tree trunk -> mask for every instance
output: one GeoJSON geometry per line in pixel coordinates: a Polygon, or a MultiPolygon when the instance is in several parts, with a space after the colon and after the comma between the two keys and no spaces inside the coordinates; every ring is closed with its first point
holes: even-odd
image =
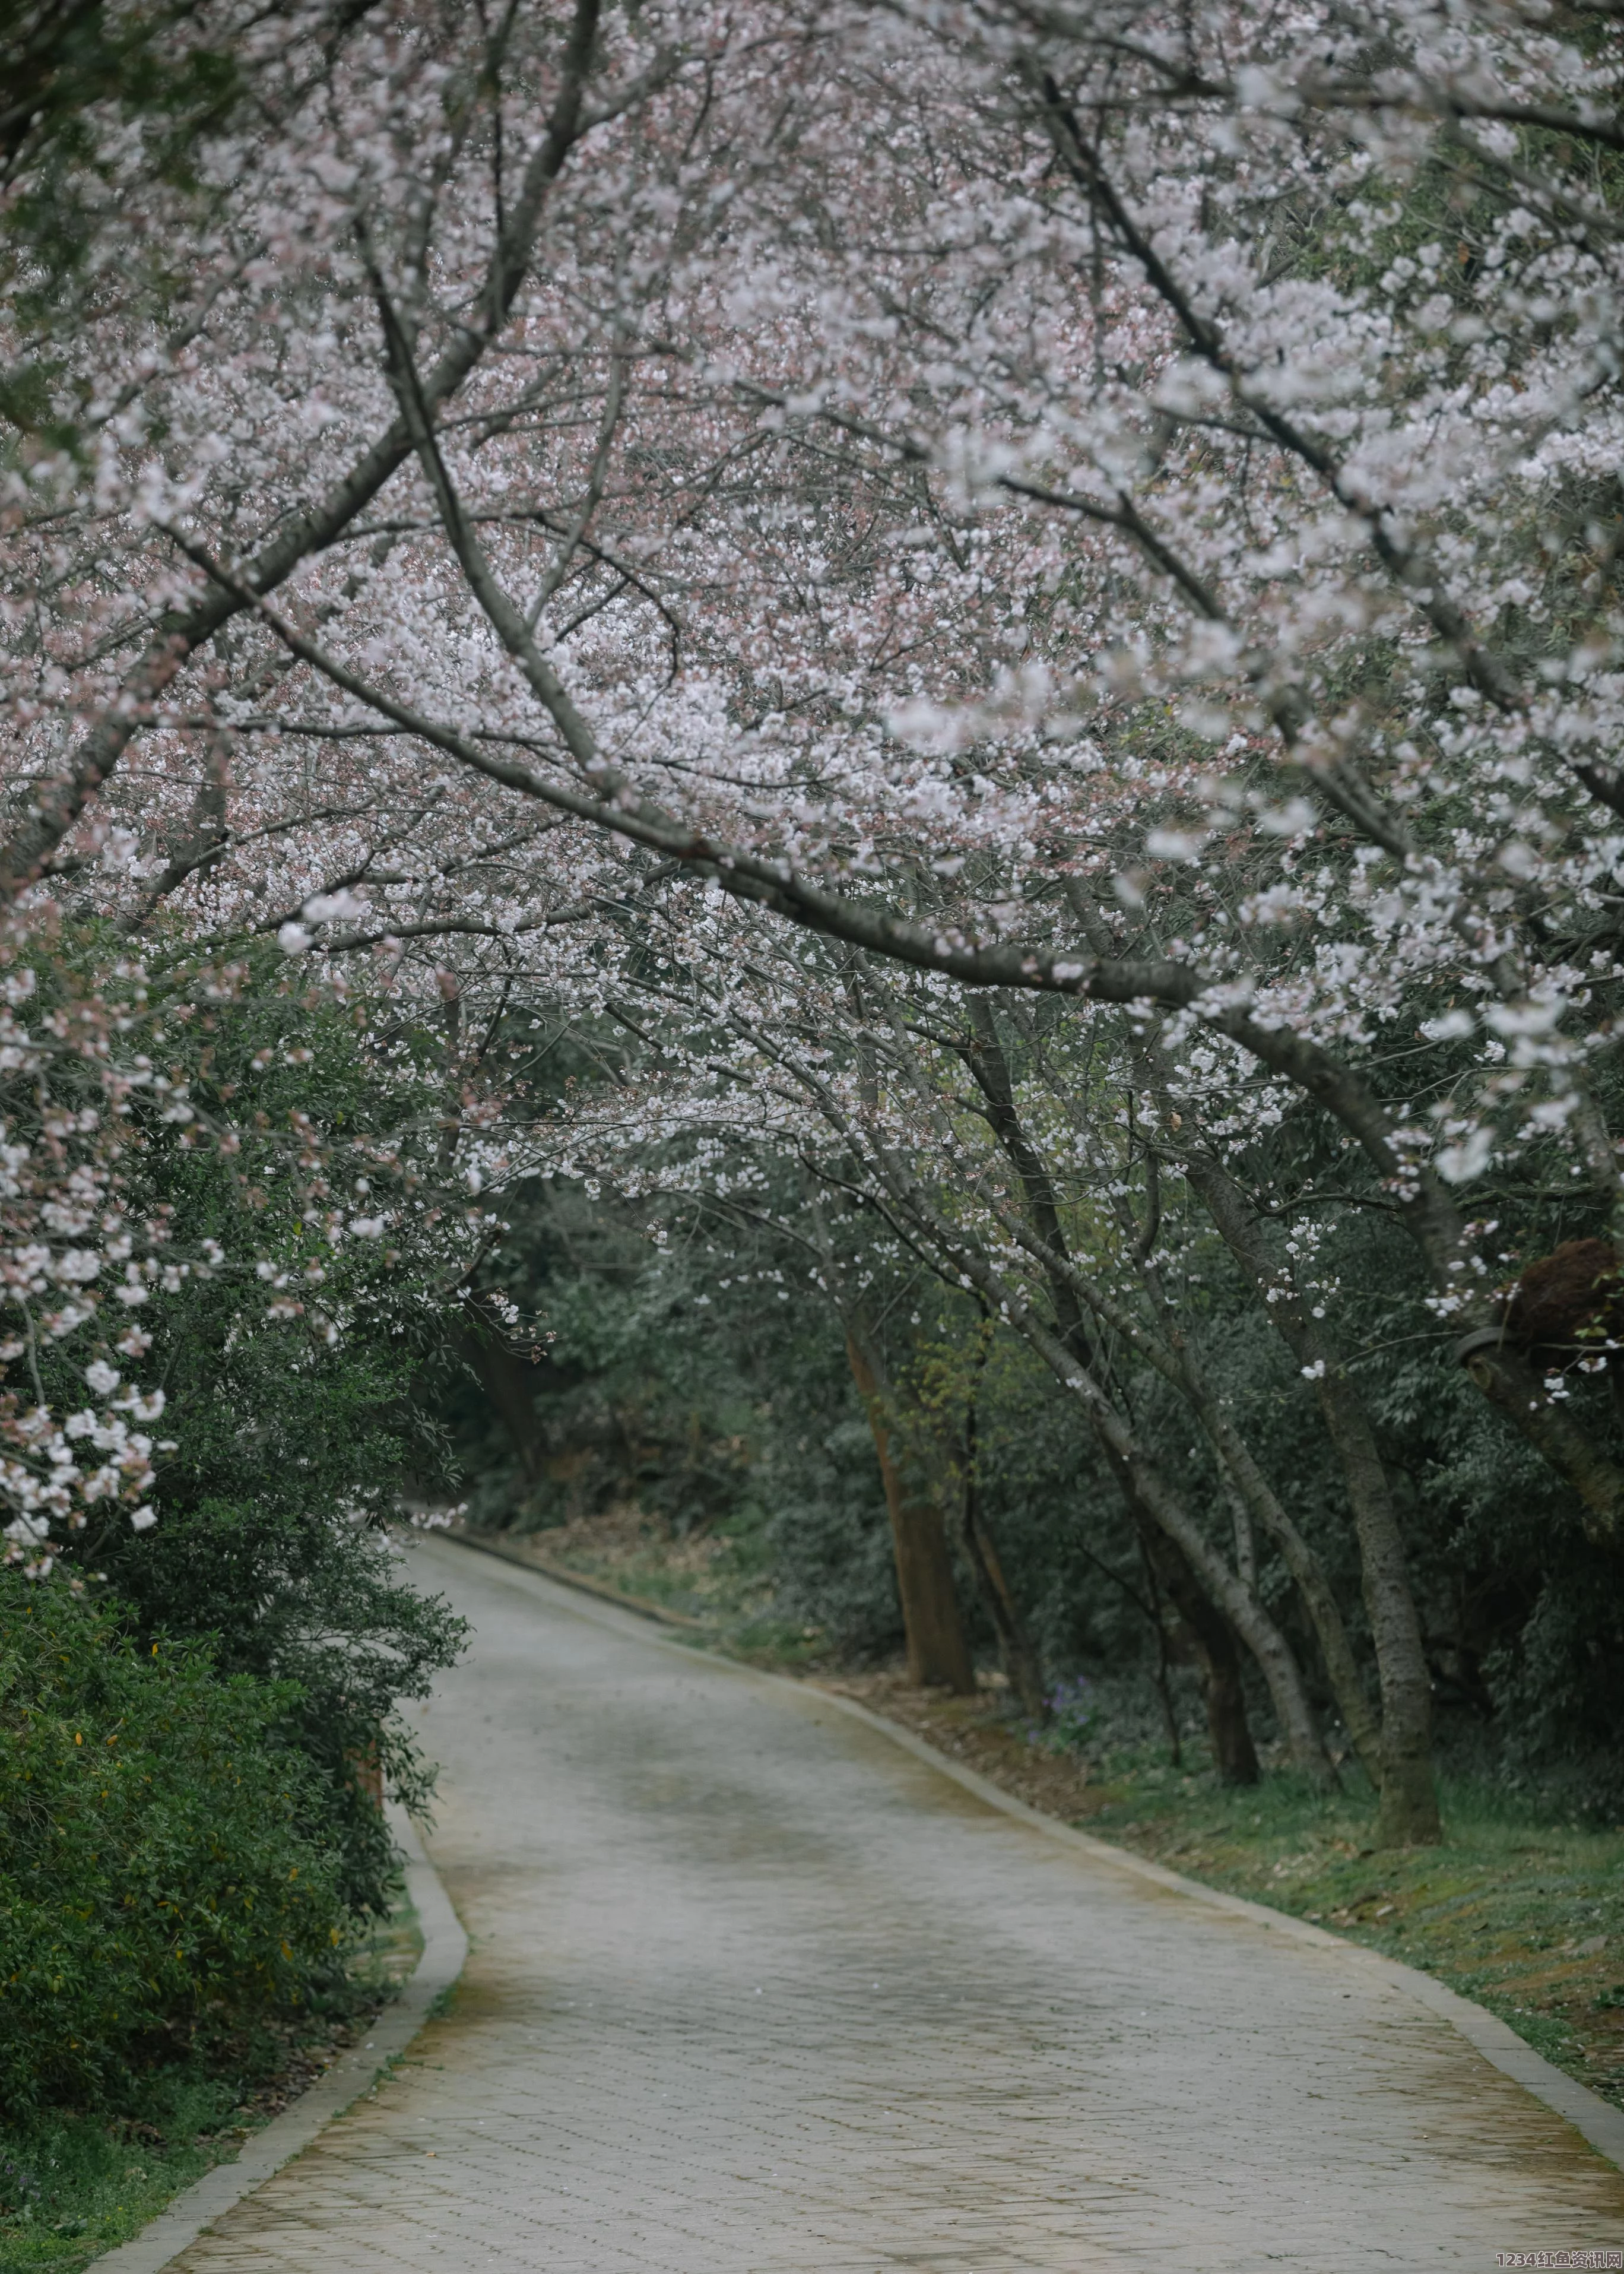
{"type": "Polygon", "coordinates": [[[1088,1367],[994,1269],[982,1253],[910,1190],[894,1189],[896,1199],[944,1256],[1028,1343],[1067,1391],[1080,1401],[1100,1442],[1124,1487],[1184,1553],[1215,1608],[1221,1610],[1255,1660],[1266,1682],[1293,1766],[1324,1783],[1333,1777],[1292,1647],[1259,1600],[1241,1584],[1099,1384],[1088,1367]]]}
{"type": "Polygon", "coordinates": [[[1182,1554],[1147,1518],[1141,1517],[1151,1562],[1189,1637],[1203,1686],[1214,1762],[1221,1784],[1246,1787],[1259,1782],[1259,1766],[1247,1718],[1240,1661],[1231,1625],[1208,1600],[1182,1554]]]}
{"type": "Polygon", "coordinates": [[[905,1630],[908,1680],[920,1687],[942,1687],[962,1695],[974,1692],[974,1675],[955,1590],[946,1528],[939,1505],[909,1486],[898,1470],[891,1448],[883,1360],[859,1321],[848,1321],[846,1346],[852,1374],[870,1424],[891,1520],[898,1585],[905,1630]]]}
{"type": "MultiPolygon", "coordinates": [[[[1151,1273],[1141,1263],[1141,1276],[1162,1323],[1162,1333],[1142,1333],[1115,1296],[1106,1294],[1065,1256],[1017,1225],[1014,1236],[1042,1261],[1052,1285],[1059,1283],[1083,1299],[1103,1322],[1117,1330],[1188,1401],[1226,1470],[1236,1535],[1235,1576],[1245,1593],[1256,1597],[1256,1549],[1251,1520],[1255,1517],[1280,1549],[1313,1620],[1339,1708],[1374,1790],[1381,1788],[1379,1726],[1367,1698],[1328,1577],[1286,1510],[1208,1383],[1194,1345],[1151,1273]]],[[[1318,1747],[1304,1764],[1319,1781],[1331,1781],[1331,1765],[1318,1747]]],[[[1087,1363],[1085,1348],[1074,1335],[1066,1341],[1087,1363]]]]}
{"type": "Polygon", "coordinates": [[[492,1406],[502,1422],[513,1443],[528,1485],[539,1484],[544,1474],[545,1437],[534,1404],[534,1373],[480,1314],[476,1299],[466,1304],[475,1323],[462,1328],[457,1337],[463,1355],[475,1371],[492,1406]]]}
{"type": "Polygon", "coordinates": [[[980,1502],[976,1394],[973,1389],[966,1412],[965,1473],[962,1506],[965,1547],[997,1637],[1004,1670],[1024,1710],[1040,1723],[1049,1719],[1049,1711],[1041,1662],[1004,1576],[996,1547],[986,1526],[980,1502]]]}
{"type": "Polygon", "coordinates": [[[1171,1766],[1182,1769],[1184,1763],[1181,1735],[1169,1676],[1171,1660],[1167,1618],[1162,1609],[1162,1593],[1143,1527],[1139,1531],[1139,1544],[1156,1638],[1157,1655],[1155,1685],[1168,1736],[1171,1766]]]}
{"type": "Polygon", "coordinates": [[[1360,1550],[1362,1585],[1376,1656],[1381,1701],[1378,1836],[1386,1845],[1427,1845],[1442,1837],[1431,1756],[1431,1683],[1395,1508],[1364,1398],[1321,1328],[1289,1286],[1284,1288],[1241,1191],[1217,1164],[1193,1156],[1184,1164],[1187,1180],[1202,1199],[1219,1232],[1265,1299],[1265,1309],[1312,1384],[1344,1478],[1360,1550]]]}
{"type": "MultiPolygon", "coordinates": [[[[1360,1763],[1379,1792],[1384,1782],[1380,1726],[1371,1706],[1330,1582],[1319,1559],[1303,1538],[1207,1383],[1188,1343],[1180,1349],[1192,1400],[1229,1473],[1235,1490],[1238,1520],[1256,1514],[1279,1546],[1314,1625],[1336,1703],[1360,1763]]],[[[1244,1561],[1237,1543],[1237,1564],[1244,1561]]]]}
{"type": "Polygon", "coordinates": [[[1293,1765],[1321,1782],[1332,1774],[1298,1667],[1289,1643],[1259,1600],[1244,1586],[1205,1535],[1180,1495],[1169,1483],[1082,1361],[998,1278],[981,1255],[952,1236],[951,1227],[932,1222],[930,1226],[960,1269],[991,1299],[1068,1390],[1081,1401],[1101,1447],[1136,1517],[1141,1512],[1178,1549],[1214,1610],[1222,1615],[1253,1657],[1265,1681],[1293,1765]]]}
{"type": "Polygon", "coordinates": [[[1363,1588],[1377,1660],[1381,1697],[1381,1773],[1378,1836],[1383,1845],[1431,1845],[1442,1838],[1431,1750],[1431,1682],[1417,1608],[1409,1585],[1403,1546],[1391,1492],[1364,1402],[1353,1382],[1327,1354],[1323,1375],[1316,1384],[1324,1419],[1339,1452],[1355,1515],[1360,1546],[1363,1588]]]}
{"type": "MultiPolygon", "coordinates": [[[[1290,1646],[1252,1591],[1227,1569],[1109,1405],[1094,1377],[1097,1372],[1076,1288],[1067,1274],[1072,1269],[1052,1183],[1019,1118],[1011,1074],[991,1008],[983,999],[973,996],[966,1007],[977,1040],[963,1055],[986,1100],[990,1126],[1019,1173],[1038,1238],[1052,1260],[1044,1269],[1059,1335],[1049,1335],[1019,1306],[1020,1329],[1068,1389],[1083,1391],[1094,1426],[1136,1520],[1148,1518],[1177,1551],[1229,1635],[1238,1635],[1265,1677],[1293,1765],[1320,1784],[1335,1778],[1290,1646]]],[[[1013,1324],[1019,1314],[1005,1302],[1004,1307],[1013,1324]]]]}

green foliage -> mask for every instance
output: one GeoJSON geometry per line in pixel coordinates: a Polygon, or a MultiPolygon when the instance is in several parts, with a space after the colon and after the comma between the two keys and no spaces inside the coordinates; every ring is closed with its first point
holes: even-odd
{"type": "Polygon", "coordinates": [[[876,1469],[873,1435],[847,1387],[837,1379],[824,1382],[825,1402],[798,1397],[772,1442],[765,1465],[773,1508],[763,1531],[783,1616],[813,1626],[841,1658],[861,1663],[881,1660],[901,1646],[902,1630],[889,1523],[876,1469]]]}
{"type": "Polygon", "coordinates": [[[569,1188],[539,1182],[505,1201],[514,1230],[503,1244],[495,1287],[517,1299],[522,1327],[509,1337],[484,1312],[464,1339],[462,1363],[441,1381],[443,1408],[473,1480],[477,1519],[529,1527],[555,1524],[635,1498],[680,1535],[738,1517],[748,1526],[760,1519],[758,1466],[771,1416],[761,1408],[774,1380],[800,1370],[801,1319],[780,1297],[782,1273],[752,1284],[758,1301],[709,1290],[706,1257],[652,1247],[639,1226],[569,1188]],[[748,1348],[727,1338],[734,1317],[748,1321],[748,1348]]]}
{"type": "Polygon", "coordinates": [[[204,1502],[175,1515],[112,1561],[116,1577],[142,1637],[160,1632],[208,1638],[221,1668],[280,1684],[282,1736],[297,1749],[313,1777],[302,1789],[301,1823],[328,1853],[344,1902],[355,1912],[384,1909],[396,1870],[393,1845],[368,1786],[374,1767],[388,1790],[414,1808],[427,1805],[433,1774],[394,1708],[399,1698],[425,1696],[434,1673],[457,1656],[462,1627],[439,1600],[420,1597],[402,1579],[386,1536],[306,1507],[290,1507],[268,1491],[265,1502],[204,1502]]]}
{"type": "MultiPolygon", "coordinates": [[[[528,1482],[471,1374],[455,1389],[453,1415],[483,1521],[554,1520],[620,1502],[726,1531],[731,1550],[750,1561],[762,1618],[807,1647],[861,1664],[894,1653],[901,1637],[886,1516],[871,1439],[847,1372],[839,1318],[791,1239],[667,1205],[663,1241],[622,1205],[543,1186],[513,1204],[518,1235],[502,1257],[503,1284],[546,1352],[526,1380],[544,1473],[528,1482]]],[[[1440,1759],[1455,1773],[1495,1777],[1543,1805],[1605,1813],[1623,1798],[1618,1737],[1624,1726],[1624,1617],[1607,1559],[1583,1540],[1562,1488],[1417,1323],[1415,1259],[1386,1213],[1348,1209],[1320,1219],[1318,1270],[1335,1288],[1337,1333],[1353,1351],[1399,1501],[1433,1683],[1440,1759]]],[[[974,1393],[981,1513],[1052,1683],[1089,1677],[1118,1729],[1149,1737],[1171,1708],[1188,1733],[1202,1720],[1192,1672],[1177,1660],[1160,1677],[1155,1593],[1112,1478],[1064,1391],[1011,1332],[984,1336],[978,1306],[874,1243],[866,1252],[873,1303],[912,1421],[897,1434],[904,1461],[936,1469],[951,1525],[974,1393]]],[[[1209,1377],[1331,1576],[1357,1651],[1371,1660],[1355,1532],[1338,1466],[1311,1389],[1214,1237],[1198,1224],[1181,1264],[1190,1328],[1209,1377]]],[[[1164,1471],[1223,1534],[1231,1518],[1211,1451],[1169,1386],[1146,1369],[1132,1375],[1133,1412],[1164,1471]]],[[[1278,1554],[1257,1539],[1259,1590],[1294,1647],[1335,1746],[1345,1750],[1312,1626],[1278,1554]]],[[[1522,1205],[1526,1254],[1588,1225],[1522,1205]]],[[[1298,1148],[1304,1180],[1327,1175],[1302,1126],[1291,1124],[1270,1141],[1282,1157],[1298,1148]]],[[[981,1656],[992,1661],[995,1637],[964,1565],[959,1593],[981,1656]]],[[[1606,1385],[1574,1378],[1591,1427],[1610,1427],[1606,1385]]],[[[1248,1668],[1251,1708],[1260,1739],[1268,1736],[1268,1704],[1248,1668]]]]}
{"type": "MultiPolygon", "coordinates": [[[[112,1163],[123,1216],[160,1230],[143,1299],[132,1310],[109,1302],[86,1330],[36,1344],[0,1369],[13,1402],[69,1414],[84,1403],[86,1358],[132,1373],[164,1398],[152,1528],[136,1534],[114,1500],[92,1504],[85,1527],[55,1540],[58,1567],[109,1585],[140,1638],[207,1638],[219,1669],[279,1685],[280,1736],[315,1773],[299,1784],[297,1821],[330,1852],[345,1905],[375,1912],[387,1901],[395,1856],[368,1784],[374,1773],[409,1803],[424,1803],[432,1780],[394,1705],[419,1695],[460,1648],[461,1623],[404,1584],[384,1529],[407,1477],[439,1474],[444,1450],[413,1386],[446,1328],[447,1306],[430,1291],[454,1272],[469,1226],[432,1195],[440,1075],[416,1031],[316,985],[263,946],[225,964],[129,964],[91,932],[67,935],[38,963],[41,1009],[79,989],[132,1021],[165,1084],[133,1091],[112,1163]]],[[[94,1096],[98,1071],[69,1057],[50,1076],[60,1098],[75,1080],[94,1096]]]]}
{"type": "Polygon", "coordinates": [[[90,1602],[4,1572],[0,1583],[0,2103],[15,2111],[50,2099],[92,2100],[196,2039],[220,2040],[251,2022],[300,2005],[333,1970],[346,1924],[338,1857],[315,1835],[323,1807],[317,1773],[286,1735],[294,1698],[288,1686],[221,1673],[199,1642],[136,1643],[113,1602],[90,1602]]]}
{"type": "Polygon", "coordinates": [[[413,1805],[425,1803],[432,1780],[394,1704],[420,1695],[461,1648],[462,1623],[404,1583],[383,1528],[407,1475],[439,1472],[443,1449],[413,1389],[417,1373],[446,1327],[424,1283],[446,1266],[442,1215],[429,1201],[413,1200],[412,1144],[428,1102],[407,1035],[380,1052],[351,1005],[289,980],[269,962],[233,1005],[180,1021],[173,1043],[199,1107],[233,1113],[237,1150],[154,1141],[146,1158],[154,1201],[171,1210],[177,1244],[194,1254],[214,1239],[228,1261],[211,1273],[192,1272],[153,1314],[149,1366],[164,1391],[177,1449],[159,1468],[159,1525],[141,1538],[115,1533],[95,1558],[139,1617],[141,1631],[208,1636],[222,1669],[289,1682],[285,1731],[321,1775],[321,1835],[338,1856],[343,1900],[355,1909],[380,1909],[395,1871],[391,1844],[356,1767],[376,1763],[388,1788],[413,1805]],[[383,1239],[330,1239],[329,1222],[342,1205],[339,1161],[370,1168],[364,1209],[387,1193],[403,1200],[410,1225],[383,1239]]]}
{"type": "Polygon", "coordinates": [[[244,2130],[235,2083],[191,2067],[142,2074],[139,2081],[139,2116],[132,2118],[64,2110],[11,2112],[0,2133],[0,2267],[7,2274],[71,2274],[134,2235],[178,2192],[239,2146],[244,2130]]]}

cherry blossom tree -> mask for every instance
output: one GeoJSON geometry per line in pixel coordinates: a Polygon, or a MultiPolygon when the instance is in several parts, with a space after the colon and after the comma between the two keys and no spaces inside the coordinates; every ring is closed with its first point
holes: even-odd
{"type": "Polygon", "coordinates": [[[1611,1549],[1624,1537],[1624,1477],[1590,1372],[1606,1367],[1608,1284],[1558,1352],[1511,1331],[1503,1289],[1553,1224],[1617,1249],[1613,1047],[1618,985],[1619,60],[1611,24],[1581,11],[1389,0],[1370,11],[979,4],[609,10],[575,7],[289,15],[243,31],[243,97],[211,121],[184,181],[163,174],[140,123],[88,101],[83,148],[17,147],[8,196],[31,228],[49,158],[92,219],[70,290],[42,299],[40,241],[23,231],[10,281],[8,899],[208,944],[259,929],[293,955],[375,959],[395,986],[477,1006],[546,996],[583,1019],[683,986],[762,1081],[813,1005],[844,1070],[838,1096],[797,1062],[794,1114],[864,1161],[865,1190],[1054,1361],[1139,1499],[1252,1648],[1304,1762],[1318,1744],[1233,1550],[1168,1497],[1080,1350],[1109,1328],[1176,1385],[1305,1595],[1348,1728],[1410,1837],[1428,1828],[1425,1683],[1389,1491],[1311,1262],[1317,1222],[1342,1207],[1385,1211],[1421,1276],[1413,1316],[1570,1488],[1577,1522],[1611,1549]],[[1381,1700],[1361,1707],[1328,1594],[1291,1540],[1289,1512],[1203,1387],[1170,1264],[1144,1228],[1176,1182],[1244,1274],[1319,1400],[1356,1509],[1381,1700]],[[915,1088],[919,1129],[866,1135],[865,1052],[915,1088]],[[1063,1037],[1032,1076],[1006,1063],[1041,1000],[1063,1037]],[[1285,1175],[1267,1146],[1310,1132],[1313,1175],[1285,1175]],[[1094,1252],[1064,1219],[1092,1193],[1094,1252]]]}

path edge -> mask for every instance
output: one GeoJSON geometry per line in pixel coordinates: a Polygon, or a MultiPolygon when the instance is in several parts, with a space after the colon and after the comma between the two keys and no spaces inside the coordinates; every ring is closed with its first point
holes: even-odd
{"type": "MultiPolygon", "coordinates": [[[[849,1698],[816,1683],[789,1683],[790,1688],[807,1689],[880,1732],[983,1801],[1113,1867],[1293,1939],[1327,1947],[1377,1974],[1446,2020],[1491,2063],[1578,2130],[1593,2150],[1624,2170],[1624,2113],[1545,2059],[1497,2016],[1427,1973],[1274,1908],[1205,1885],[1034,1809],[906,1729],[849,1698]]],[[[770,1682],[787,1679],[747,1668],[770,1682]]]]}
{"type": "MultiPolygon", "coordinates": [[[[860,1721],[992,1807],[1112,1868],[1290,1939],[1327,1948],[1373,1972],[1447,2021],[1489,2062],[1575,2128],[1598,2154],[1624,2171],[1624,2113],[1548,2061],[1487,2009],[1416,1968],[1271,1907],[1205,1885],[1041,1811],[947,1755],[914,1732],[815,1680],[777,1674],[715,1653],[710,1661],[742,1677],[783,1690],[803,1702],[811,1696],[860,1721]]],[[[528,1561],[499,1553],[499,1560],[543,1589],[563,1586],[569,1609],[687,1657],[695,1646],[658,1629],[667,1622],[655,1606],[638,1607],[557,1578],[528,1561]]],[[[446,1532],[428,1536],[460,1547],[477,1544],[446,1532]]]]}
{"type": "Polygon", "coordinates": [[[669,1609],[650,1600],[630,1594],[613,1585],[502,1540],[500,1535],[484,1537],[467,1532],[454,1532],[437,1527],[426,1536],[440,1537],[575,1590],[653,1623],[703,1637],[713,1637],[714,1630],[706,1621],[669,1609]]]}
{"type": "Polygon", "coordinates": [[[212,2225],[311,2144],[328,2124],[351,2106],[417,2036],[436,2002],[459,1978],[468,1954],[468,1939],[417,1831],[404,1811],[392,1804],[388,1811],[391,1831],[405,1856],[404,1881],[424,1938],[419,1962],[395,1999],[381,2011],[365,2042],[349,2050],[291,2105],[250,2138],[234,2160],[218,2165],[174,2198],[139,2234],[89,2263],[104,2274],[160,2274],[212,2225]]]}

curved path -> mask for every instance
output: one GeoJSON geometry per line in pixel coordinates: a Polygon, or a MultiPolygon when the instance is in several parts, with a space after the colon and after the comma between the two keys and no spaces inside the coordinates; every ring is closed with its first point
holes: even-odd
{"type": "Polygon", "coordinates": [[[445,1767],[432,1855],[473,1939],[462,1990],[391,2080],[175,2262],[189,2274],[462,2274],[465,2268],[571,2274],[1012,2274],[1012,2270],[1290,2270],[1492,2268],[1499,2254],[1624,2244],[1624,2179],[1439,2018],[1334,1946],[1304,1944],[1131,1876],[992,1808],[824,1698],[708,1660],[530,1573],[435,1542],[415,1557],[475,1624],[474,1647],[425,1713],[424,1736],[445,1767]]]}

